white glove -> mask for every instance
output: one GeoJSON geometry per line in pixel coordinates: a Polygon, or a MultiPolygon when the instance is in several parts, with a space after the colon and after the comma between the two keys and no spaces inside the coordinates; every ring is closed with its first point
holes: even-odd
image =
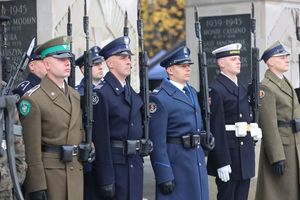
{"type": "Polygon", "coordinates": [[[245,137],[247,134],[247,126],[248,126],[247,122],[236,122],[235,125],[235,133],[236,137],[245,137]]]}
{"type": "Polygon", "coordinates": [[[230,180],[230,178],[229,174],[232,172],[231,167],[230,165],[225,165],[227,166],[224,166],[220,168],[217,169],[218,175],[219,178],[224,182],[226,182],[230,180]]]}
{"type": "Polygon", "coordinates": [[[257,123],[252,123],[250,124],[251,128],[251,132],[250,130],[251,134],[251,138],[252,136],[254,140],[257,141],[261,139],[262,137],[262,130],[259,128],[257,123]]]}

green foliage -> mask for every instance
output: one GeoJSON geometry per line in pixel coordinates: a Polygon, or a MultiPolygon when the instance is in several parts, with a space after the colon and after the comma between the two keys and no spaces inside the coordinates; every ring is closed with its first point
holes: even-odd
{"type": "Polygon", "coordinates": [[[144,34],[145,48],[147,51],[150,58],[162,49],[170,49],[174,45],[184,40],[185,38],[185,18],[184,14],[185,0],[141,0],[142,10],[142,16],[144,24],[144,34]]]}

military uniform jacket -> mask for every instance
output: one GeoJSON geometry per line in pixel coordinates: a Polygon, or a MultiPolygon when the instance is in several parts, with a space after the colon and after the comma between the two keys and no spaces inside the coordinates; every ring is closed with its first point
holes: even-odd
{"type": "Polygon", "coordinates": [[[200,109],[195,90],[189,86],[190,93],[192,94],[192,100],[185,94],[166,79],[164,79],[159,87],[153,91],[150,96],[150,112],[151,114],[149,130],[150,138],[153,142],[153,151],[150,156],[153,169],[155,174],[156,186],[156,199],[162,200],[165,199],[191,199],[208,200],[208,186],[207,173],[204,153],[201,146],[195,148],[187,149],[182,146],[182,144],[175,144],[167,143],[167,137],[179,137],[190,134],[199,134],[202,127],[202,122],[200,109]],[[163,195],[158,188],[158,184],[175,179],[175,190],[169,195],[163,195]]]}
{"type": "Polygon", "coordinates": [[[278,120],[286,122],[291,121],[289,120],[300,118],[300,108],[296,94],[288,80],[284,76],[283,80],[269,70],[267,70],[261,86],[260,98],[261,104],[259,111],[259,124],[262,130],[262,134],[263,136],[261,146],[258,178],[256,196],[257,200],[267,199],[278,200],[284,199],[295,200],[299,200],[300,196],[300,177],[299,173],[300,153],[300,132],[293,133],[291,127],[278,127],[277,122],[278,120]],[[281,160],[286,160],[287,167],[284,172],[284,175],[279,177],[274,174],[272,170],[272,164],[281,160]]]}
{"type": "Polygon", "coordinates": [[[141,110],[143,103],[139,95],[138,96],[130,86],[131,97],[125,97],[125,91],[121,84],[111,72],[108,72],[104,78],[103,86],[99,90],[95,87],[96,96],[94,98],[94,109],[93,140],[96,152],[96,158],[93,165],[93,173],[94,173],[96,188],[106,185],[115,184],[116,190],[116,200],[141,200],[143,193],[143,160],[138,154],[134,155],[124,155],[124,149],[122,148],[112,147],[111,140],[138,140],[142,138],[143,133],[142,129],[141,110]]]}
{"type": "MultiPolygon", "coordinates": [[[[79,85],[75,86],[75,89],[79,92],[80,96],[83,96],[84,94],[84,83],[85,79],[84,78],[80,81],[79,85]]],[[[92,83],[93,89],[95,87],[94,83],[93,85],[92,83]]],[[[97,85],[101,85],[102,80],[101,82],[97,85]]]]}
{"type": "Polygon", "coordinates": [[[40,83],[41,81],[41,79],[39,77],[32,73],[29,73],[29,74],[26,80],[22,82],[18,85],[16,89],[13,90],[13,94],[18,94],[20,98],[21,97],[29,90],[40,83]]]}
{"type": "Polygon", "coordinates": [[[255,144],[249,132],[245,137],[236,137],[234,131],[225,131],[225,125],[233,125],[237,122],[245,122],[250,123],[250,108],[247,91],[239,81],[238,86],[228,78],[221,73],[216,80],[211,85],[211,90],[210,94],[211,102],[210,109],[211,107],[211,131],[215,138],[215,148],[209,152],[207,165],[208,169],[208,175],[217,176],[217,169],[227,165],[231,165],[232,172],[230,175],[231,180],[243,180],[251,178],[255,175],[255,155],[254,148],[255,144]]]}
{"type": "Polygon", "coordinates": [[[67,96],[46,76],[42,81],[40,86],[38,85],[34,88],[26,93],[19,104],[20,119],[23,127],[24,138],[26,154],[26,161],[28,165],[27,175],[25,181],[26,193],[42,190],[47,190],[48,196],[48,200],[79,200],[83,199],[83,179],[82,164],[78,161],[76,156],[73,156],[73,161],[67,163],[60,161],[60,155],[57,153],[42,152],[41,149],[42,144],[55,145],[77,145],[83,141],[84,136],[84,132],[82,128],[82,115],[80,107],[80,98],[78,93],[73,89],[67,85],[67,96]]]}

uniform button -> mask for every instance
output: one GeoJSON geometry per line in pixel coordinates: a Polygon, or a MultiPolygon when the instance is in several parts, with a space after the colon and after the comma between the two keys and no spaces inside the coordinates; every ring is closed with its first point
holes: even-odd
{"type": "Polygon", "coordinates": [[[240,144],[243,145],[243,141],[242,140],[240,144]]]}
{"type": "Polygon", "coordinates": [[[240,114],[240,118],[244,117],[242,116],[244,115],[240,114]]]}
{"type": "Polygon", "coordinates": [[[129,124],[132,126],[135,124],[133,123],[129,124]]]}
{"type": "Polygon", "coordinates": [[[197,111],[196,113],[195,111],[195,115],[198,115],[197,111]]]}
{"type": "Polygon", "coordinates": [[[130,168],[133,168],[133,165],[131,163],[130,168]]]}
{"type": "Polygon", "coordinates": [[[198,164],[200,167],[202,165],[200,161],[198,164]]]}
{"type": "Polygon", "coordinates": [[[70,170],[73,170],[75,168],[72,166],[70,166],[70,170]]]}
{"type": "Polygon", "coordinates": [[[200,129],[197,129],[197,132],[200,132],[200,129]]]}

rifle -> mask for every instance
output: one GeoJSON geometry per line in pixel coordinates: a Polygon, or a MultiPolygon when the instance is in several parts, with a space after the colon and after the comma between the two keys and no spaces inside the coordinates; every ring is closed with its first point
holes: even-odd
{"type": "MultiPolygon", "coordinates": [[[[69,77],[68,78],[68,84],[72,87],[74,88],[75,86],[75,67],[76,67],[75,63],[75,59],[74,54],[71,58],[70,63],[71,61],[71,72],[69,77]]],[[[67,30],[67,34],[68,36],[72,36],[72,30],[71,15],[71,11],[69,6],[68,8],[68,17],[67,30]]],[[[72,40],[71,38],[70,45],[70,51],[72,54],[72,40]]]]}
{"type": "Polygon", "coordinates": [[[250,101],[252,110],[252,114],[253,116],[252,120],[254,123],[258,123],[259,113],[259,65],[259,50],[256,46],[256,20],[254,17],[254,5],[252,2],[251,19],[251,31],[253,35],[253,47],[251,52],[252,54],[251,65],[252,63],[251,74],[251,83],[249,87],[250,97],[250,101]]]}
{"type": "Polygon", "coordinates": [[[0,129],[2,135],[3,131],[3,120],[5,123],[5,129],[6,135],[5,133],[6,139],[7,153],[8,161],[11,177],[13,184],[14,194],[17,200],[24,200],[21,189],[18,179],[17,174],[15,157],[14,142],[13,127],[14,115],[16,108],[16,103],[18,100],[16,96],[15,95],[12,95],[8,96],[1,96],[0,99],[0,110],[1,114],[0,119],[0,124],[1,128],[0,129]]]}
{"type": "MultiPolygon", "coordinates": [[[[296,19],[296,23],[295,21],[296,27],[296,37],[299,42],[300,40],[300,28],[299,15],[300,14],[296,13],[297,14],[296,19]]],[[[295,91],[297,95],[299,103],[300,103],[300,87],[298,88],[296,88],[295,91]]],[[[299,80],[300,78],[300,54],[298,54],[299,70],[299,80]]]]}
{"type": "Polygon", "coordinates": [[[141,141],[142,145],[141,146],[141,150],[140,154],[143,156],[147,156],[152,151],[153,147],[152,141],[149,138],[149,127],[150,115],[148,105],[149,107],[149,89],[148,68],[148,60],[147,53],[144,48],[143,26],[143,23],[141,13],[141,5],[140,0],[138,0],[137,22],[138,37],[139,49],[139,56],[140,78],[140,94],[142,98],[143,102],[142,113],[143,125],[143,129],[144,137],[141,141]]]}
{"type": "Polygon", "coordinates": [[[90,153],[92,149],[92,131],[93,117],[92,96],[92,68],[91,55],[89,49],[89,18],[87,15],[87,9],[86,0],[84,0],[84,10],[83,23],[83,27],[86,37],[86,51],[84,51],[84,86],[83,107],[84,116],[83,118],[86,135],[86,143],[79,144],[80,148],[80,154],[79,152],[80,157],[79,160],[82,161],[86,161],[91,162],[90,157],[90,153]]]}
{"type": "MultiPolygon", "coordinates": [[[[1,82],[3,80],[2,75],[3,69],[4,71],[3,66],[7,66],[7,57],[6,59],[7,51],[7,40],[6,35],[7,33],[6,22],[11,18],[7,16],[0,16],[0,20],[2,32],[2,36],[1,38],[3,49],[3,55],[1,50],[0,52],[0,56],[1,54],[0,58],[1,62],[0,60],[1,67],[0,74],[0,78],[1,82]]],[[[3,7],[2,8],[3,10],[3,7]]]]}
{"type": "Polygon", "coordinates": [[[128,20],[128,15],[126,10],[125,12],[124,23],[123,34],[124,36],[128,36],[129,35],[128,20]]]}
{"type": "Polygon", "coordinates": [[[205,137],[204,143],[202,143],[203,146],[209,150],[213,149],[215,145],[215,140],[210,130],[210,115],[211,115],[209,103],[208,82],[207,71],[206,54],[207,53],[203,52],[202,43],[201,28],[200,19],[198,16],[198,12],[196,7],[194,8],[195,16],[195,30],[196,36],[198,39],[198,62],[199,66],[200,88],[200,102],[202,102],[201,109],[202,107],[204,115],[205,127],[206,131],[201,131],[201,135],[205,137]]]}
{"type": "Polygon", "coordinates": [[[23,72],[27,67],[28,63],[30,60],[30,56],[33,50],[35,43],[35,38],[33,38],[28,48],[27,52],[24,52],[22,56],[21,60],[18,65],[16,69],[16,71],[14,75],[10,77],[10,78],[7,84],[3,89],[1,93],[2,96],[10,94],[12,88],[18,75],[20,71],[23,72]]]}

